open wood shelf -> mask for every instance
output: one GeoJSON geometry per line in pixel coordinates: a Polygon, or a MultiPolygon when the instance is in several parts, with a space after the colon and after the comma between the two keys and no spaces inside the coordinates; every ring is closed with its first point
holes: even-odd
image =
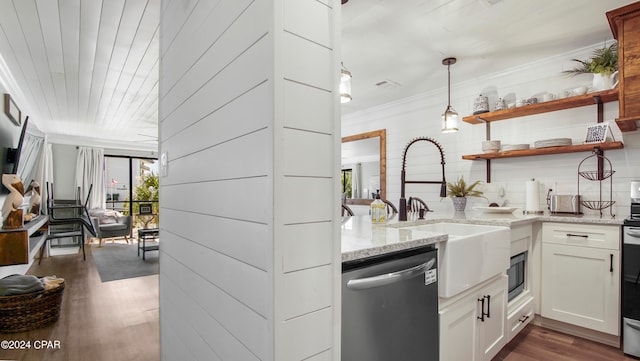
{"type": "Polygon", "coordinates": [[[590,93],[578,96],[571,97],[514,108],[507,109],[463,117],[463,121],[472,124],[483,124],[486,122],[490,122],[526,116],[561,110],[574,108],[597,104],[595,97],[599,96],[602,103],[610,102],[618,100],[618,88],[604,91],[590,93]]]}
{"type": "Polygon", "coordinates": [[[520,150],[509,151],[493,153],[485,153],[469,155],[463,155],[461,159],[469,160],[510,158],[517,157],[557,154],[579,152],[593,151],[593,149],[597,147],[602,150],[621,149],[625,146],[621,141],[616,141],[614,142],[594,143],[577,145],[565,146],[549,147],[536,149],[520,150]]]}

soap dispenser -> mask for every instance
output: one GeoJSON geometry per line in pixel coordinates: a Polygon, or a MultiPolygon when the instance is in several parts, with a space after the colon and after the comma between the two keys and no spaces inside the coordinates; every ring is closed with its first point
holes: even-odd
{"type": "Polygon", "coordinates": [[[386,216],[386,207],[385,203],[381,201],[380,196],[379,190],[378,190],[373,201],[370,206],[371,219],[372,223],[381,223],[385,222],[386,216]]]}

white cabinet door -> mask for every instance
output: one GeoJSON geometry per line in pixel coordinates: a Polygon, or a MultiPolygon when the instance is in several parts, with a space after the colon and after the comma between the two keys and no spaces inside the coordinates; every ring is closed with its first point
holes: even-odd
{"type": "Polygon", "coordinates": [[[543,244],[542,278],[542,316],[614,335],[619,335],[619,292],[620,288],[619,279],[619,251],[578,246],[547,243],[543,244]]]}
{"type": "Polygon", "coordinates": [[[476,294],[465,298],[440,311],[440,360],[457,361],[472,361],[481,360],[475,357],[476,346],[477,320],[479,308],[476,294]]]}
{"type": "Polygon", "coordinates": [[[506,336],[507,275],[503,275],[492,282],[440,311],[440,360],[455,361],[490,361],[506,343],[506,336]],[[482,302],[484,298],[484,307],[482,302]]]}
{"type": "Polygon", "coordinates": [[[484,321],[480,320],[478,324],[480,329],[478,333],[478,352],[480,360],[490,360],[503,348],[507,341],[506,322],[506,316],[508,276],[501,276],[500,278],[483,289],[481,296],[485,299],[485,305],[486,309],[484,321]]]}

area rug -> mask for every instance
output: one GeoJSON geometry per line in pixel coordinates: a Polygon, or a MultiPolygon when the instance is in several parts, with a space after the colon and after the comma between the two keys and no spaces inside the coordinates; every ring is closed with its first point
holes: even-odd
{"type": "Polygon", "coordinates": [[[93,255],[94,261],[102,282],[153,275],[159,273],[159,261],[158,263],[159,252],[147,252],[143,262],[142,255],[137,256],[137,244],[116,244],[105,244],[101,247],[94,246],[91,250],[93,255]]]}

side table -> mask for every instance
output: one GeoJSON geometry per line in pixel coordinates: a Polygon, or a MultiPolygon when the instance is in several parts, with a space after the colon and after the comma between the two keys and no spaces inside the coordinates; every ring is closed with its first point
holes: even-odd
{"type": "Polygon", "coordinates": [[[159,250],[159,246],[156,241],[159,237],[159,228],[150,228],[146,229],[138,229],[138,256],[140,256],[140,251],[142,251],[142,257],[145,261],[145,253],[148,251],[155,251],[159,250]],[[153,244],[147,245],[146,242],[148,240],[153,241],[153,244]]]}

